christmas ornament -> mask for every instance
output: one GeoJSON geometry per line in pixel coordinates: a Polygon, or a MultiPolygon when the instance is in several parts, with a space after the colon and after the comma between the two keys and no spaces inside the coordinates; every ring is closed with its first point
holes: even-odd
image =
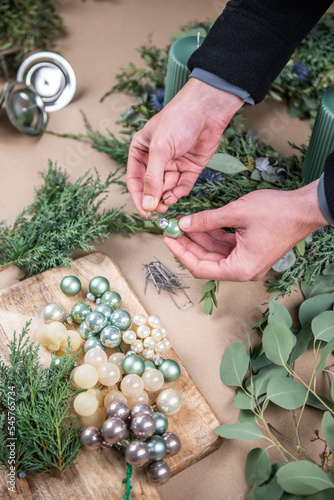
{"type": "Polygon", "coordinates": [[[70,296],[74,296],[78,294],[81,290],[81,283],[79,279],[75,276],[65,276],[62,280],[60,286],[61,290],[65,295],[70,296]]]}
{"type": "Polygon", "coordinates": [[[176,381],[179,377],[181,372],[179,364],[175,361],[171,359],[166,359],[160,365],[158,369],[162,374],[165,382],[172,382],[176,381]]]}
{"type": "Polygon", "coordinates": [[[107,291],[101,296],[100,303],[103,304],[108,304],[113,307],[114,310],[119,309],[121,305],[122,301],[121,297],[119,293],[115,291],[107,291]]]}
{"type": "Polygon", "coordinates": [[[148,465],[147,472],[149,477],[154,484],[159,485],[165,484],[171,476],[171,472],[169,467],[167,463],[162,460],[159,461],[153,462],[152,462],[148,465]]]}
{"type": "Polygon", "coordinates": [[[89,284],[89,291],[91,295],[93,295],[94,299],[97,297],[101,297],[104,293],[110,290],[110,284],[107,278],[101,276],[97,276],[92,279],[89,284]]]}
{"type": "Polygon", "coordinates": [[[71,311],[70,317],[75,323],[79,323],[79,324],[83,322],[88,314],[88,313],[92,312],[92,309],[90,305],[84,302],[79,302],[74,305],[71,311]]]}
{"type": "Polygon", "coordinates": [[[166,389],[160,392],[156,400],[156,403],[158,410],[166,415],[172,415],[176,413],[180,410],[182,403],[182,399],[180,394],[174,389],[166,389]]]}
{"type": "Polygon", "coordinates": [[[149,439],[145,440],[149,451],[149,459],[153,461],[157,461],[161,460],[166,456],[167,452],[167,445],[165,441],[161,436],[157,435],[152,435],[149,439]]]}
{"type": "Polygon", "coordinates": [[[54,321],[63,322],[66,320],[66,313],[64,308],[61,304],[52,302],[53,303],[48,303],[42,310],[42,315],[45,323],[50,323],[54,321]]]}

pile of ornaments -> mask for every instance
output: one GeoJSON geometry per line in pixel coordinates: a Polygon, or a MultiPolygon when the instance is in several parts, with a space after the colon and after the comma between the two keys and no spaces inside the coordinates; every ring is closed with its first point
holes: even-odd
{"type": "MultiPolygon", "coordinates": [[[[75,367],[71,375],[73,385],[81,392],[75,397],[73,405],[76,413],[81,416],[84,429],[82,433],[82,444],[91,449],[115,445],[124,449],[127,462],[132,465],[142,465],[148,463],[148,475],[156,484],[163,484],[170,476],[170,469],[162,459],[166,456],[174,456],[180,450],[180,441],[176,435],[167,431],[168,423],[167,416],[177,413],[182,405],[181,395],[172,388],[162,389],[164,383],[176,381],[180,375],[180,365],[172,359],[165,359],[161,356],[171,345],[166,330],[160,323],[159,317],[154,315],[147,317],[142,314],[135,314],[132,320],[129,312],[121,308],[122,299],[119,293],[110,289],[109,281],[105,277],[97,276],[90,281],[87,299],[97,303],[94,311],[88,302],[78,302],[72,308],[69,317],[60,303],[50,303],[43,308],[44,325],[37,331],[36,340],[58,355],[64,355],[70,341],[73,353],[81,348],[83,340],[85,353],[83,364],[75,367]],[[158,411],[155,413],[150,405],[150,393],[154,393],[152,398],[158,411]],[[126,353],[122,352],[121,343],[130,348],[126,353]],[[79,324],[78,332],[70,327],[74,323],[79,324]],[[106,348],[119,351],[107,355],[106,348]],[[70,325],[68,330],[64,323],[70,325]]],[[[66,296],[73,296],[81,292],[81,282],[76,276],[66,276],[59,287],[66,296]]]]}
{"type": "Polygon", "coordinates": [[[114,401],[108,405],[106,412],[107,418],[100,429],[96,426],[90,426],[84,429],[81,434],[81,442],[83,446],[91,450],[97,450],[103,446],[108,447],[115,445],[125,449],[125,461],[132,466],[142,466],[147,465],[147,474],[153,483],[161,485],[168,481],[171,475],[170,466],[162,459],[176,455],[180,451],[181,443],[176,434],[167,431],[168,427],[168,418],[160,412],[154,412],[151,406],[141,403],[134,405],[131,410],[123,401],[114,401]]]}

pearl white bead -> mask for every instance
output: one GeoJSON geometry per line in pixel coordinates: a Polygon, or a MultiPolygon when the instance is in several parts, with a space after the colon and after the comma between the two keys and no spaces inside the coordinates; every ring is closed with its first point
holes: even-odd
{"type": "Polygon", "coordinates": [[[149,404],[149,397],[148,393],[144,390],[138,397],[132,398],[128,398],[127,401],[127,405],[131,408],[135,405],[139,403],[149,404]]]}
{"type": "Polygon", "coordinates": [[[158,342],[162,340],[163,339],[163,335],[160,329],[158,328],[156,328],[151,331],[151,336],[158,342]]]}
{"type": "Polygon", "coordinates": [[[142,357],[145,359],[153,359],[155,354],[154,350],[149,348],[150,349],[144,349],[142,353],[142,357]]]}
{"type": "Polygon", "coordinates": [[[144,383],[142,379],[138,375],[134,374],[129,374],[124,377],[121,382],[121,390],[123,394],[127,397],[131,397],[132,398],[137,397],[143,392],[144,388],[144,383]]]}
{"type": "MultiPolygon", "coordinates": [[[[135,315],[134,315],[132,324],[137,328],[137,327],[141,325],[145,325],[147,323],[147,319],[145,315],[141,314],[137,314],[135,315]]],[[[135,331],[135,328],[134,329],[135,331]]]]}
{"type": "Polygon", "coordinates": [[[84,389],[89,389],[95,386],[98,380],[98,373],[95,367],[88,364],[84,364],[75,368],[75,372],[73,375],[73,379],[75,383],[79,388],[84,389]]]}
{"type": "Polygon", "coordinates": [[[111,391],[105,396],[104,401],[104,407],[107,408],[110,403],[114,401],[121,401],[127,404],[127,399],[125,395],[120,391],[116,389],[111,391]]]}
{"type": "Polygon", "coordinates": [[[97,369],[100,365],[107,362],[107,355],[104,350],[103,350],[99,348],[93,348],[88,351],[87,352],[84,357],[84,364],[88,364],[93,366],[97,369]]]}
{"type": "Polygon", "coordinates": [[[166,415],[172,415],[178,412],[182,405],[182,398],[180,394],[176,390],[172,389],[166,389],[161,391],[156,400],[156,404],[160,412],[164,413],[166,415]]]}
{"type": "Polygon", "coordinates": [[[102,408],[98,407],[96,411],[96,412],[89,416],[84,417],[83,415],[82,420],[83,427],[94,426],[98,427],[98,428],[102,427],[103,424],[106,418],[106,415],[102,408]]]}
{"type": "Polygon", "coordinates": [[[155,348],[154,350],[156,354],[163,354],[165,352],[166,348],[165,343],[164,341],[161,341],[157,343],[155,348]]]}
{"type": "Polygon", "coordinates": [[[121,376],[119,368],[113,363],[104,363],[98,367],[98,378],[101,383],[102,384],[107,386],[116,384],[120,378],[121,376]]]}
{"type": "Polygon", "coordinates": [[[145,348],[150,349],[154,349],[154,348],[156,345],[156,340],[152,337],[148,337],[146,338],[145,338],[143,343],[145,347],[145,348]]]}
{"type": "Polygon", "coordinates": [[[131,344],[135,342],[137,337],[135,332],[131,330],[128,330],[124,332],[122,338],[123,336],[123,341],[127,344],[131,344]]]}
{"type": "Polygon", "coordinates": [[[160,326],[159,328],[161,331],[164,339],[167,335],[167,330],[164,326],[160,326]]]}
{"type": "Polygon", "coordinates": [[[98,407],[98,401],[96,397],[88,391],[80,393],[76,396],[73,403],[74,409],[78,415],[83,416],[89,416],[93,415],[96,411],[98,407]]]}
{"type": "Polygon", "coordinates": [[[164,383],[164,377],[162,373],[158,370],[156,369],[148,369],[143,373],[142,378],[144,382],[144,386],[147,391],[152,392],[157,391],[161,389],[164,383]]]}
{"type": "Polygon", "coordinates": [[[148,325],[153,328],[156,328],[160,326],[160,318],[158,316],[152,315],[148,317],[148,325]]]}
{"type": "Polygon", "coordinates": [[[137,328],[137,333],[138,337],[142,338],[143,339],[149,336],[150,334],[150,328],[146,325],[142,325],[137,328]]]}
{"type": "Polygon", "coordinates": [[[123,361],[125,358],[125,354],[120,352],[116,352],[112,354],[111,354],[107,361],[114,363],[120,369],[121,373],[123,373],[122,366],[123,361]]]}
{"type": "Polygon", "coordinates": [[[137,354],[142,352],[144,348],[143,345],[143,344],[140,340],[136,340],[131,346],[131,350],[135,352],[137,354]]]}
{"type": "Polygon", "coordinates": [[[171,348],[172,344],[169,338],[165,337],[164,339],[164,343],[166,348],[167,349],[171,348]]]}

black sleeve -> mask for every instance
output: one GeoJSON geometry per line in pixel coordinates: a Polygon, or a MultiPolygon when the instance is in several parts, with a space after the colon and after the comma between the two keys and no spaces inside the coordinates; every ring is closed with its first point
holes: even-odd
{"type": "Polygon", "coordinates": [[[200,68],[215,74],[250,93],[256,104],[264,99],[269,87],[285,65],[296,47],[318,21],[331,4],[333,0],[230,0],[225,9],[215,23],[205,39],[201,47],[195,51],[188,61],[188,69],[200,68]]]}
{"type": "Polygon", "coordinates": [[[334,152],[327,157],[325,164],[324,173],[324,183],[325,195],[328,207],[330,211],[333,218],[334,218],[334,152]]]}

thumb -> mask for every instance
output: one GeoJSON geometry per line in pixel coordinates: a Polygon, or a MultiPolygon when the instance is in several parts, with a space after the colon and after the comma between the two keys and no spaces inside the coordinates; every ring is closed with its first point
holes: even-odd
{"type": "Polygon", "coordinates": [[[198,213],[183,217],[179,220],[179,228],[186,232],[202,232],[224,227],[238,227],[240,222],[236,212],[234,209],[235,205],[234,201],[225,206],[217,209],[203,211],[198,213]]]}

